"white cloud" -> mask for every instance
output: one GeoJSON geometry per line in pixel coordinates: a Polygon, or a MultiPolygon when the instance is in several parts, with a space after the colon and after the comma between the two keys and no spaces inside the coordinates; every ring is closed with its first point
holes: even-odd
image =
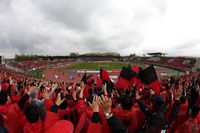
{"type": "Polygon", "coordinates": [[[82,53],[87,52],[109,52],[107,51],[120,52],[123,56],[132,53],[141,54],[148,52],[155,52],[159,51],[167,53],[171,55],[200,56],[200,41],[199,37],[200,33],[200,20],[199,16],[200,8],[200,0],[116,0],[72,0],[60,0],[56,1],[48,0],[1,0],[0,5],[0,53],[7,57],[11,57],[16,53],[25,53],[63,55],[73,52],[78,52],[82,53]]]}

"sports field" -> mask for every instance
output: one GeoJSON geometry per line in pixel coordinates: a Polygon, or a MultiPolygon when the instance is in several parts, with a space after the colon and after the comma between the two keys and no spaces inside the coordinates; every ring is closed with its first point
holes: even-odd
{"type": "Polygon", "coordinates": [[[80,63],[73,65],[65,67],[64,69],[86,69],[99,70],[101,67],[105,69],[106,70],[120,69],[124,66],[126,66],[127,68],[128,64],[127,63],[115,62],[82,62],[84,63],[80,63]]]}
{"type": "MultiPolygon", "coordinates": [[[[75,77],[77,74],[74,75],[70,74],[69,73],[70,70],[100,70],[100,68],[102,68],[106,70],[121,70],[123,66],[128,67],[128,63],[118,62],[80,62],[82,63],[77,63],[73,65],[62,67],[64,68],[52,68],[56,71],[57,71],[56,69],[63,71],[67,75],[71,75],[75,77]]],[[[163,76],[177,76],[182,74],[178,72],[178,71],[162,67],[155,67],[156,69],[157,74],[159,78],[163,76]]],[[[45,68],[41,68],[43,69],[34,70],[36,71],[32,71],[29,73],[39,78],[42,78],[42,76],[45,70],[45,68]]],[[[51,75],[51,77],[54,77],[55,74],[57,73],[57,75],[61,75],[60,74],[56,72],[54,75],[51,75]]]]}

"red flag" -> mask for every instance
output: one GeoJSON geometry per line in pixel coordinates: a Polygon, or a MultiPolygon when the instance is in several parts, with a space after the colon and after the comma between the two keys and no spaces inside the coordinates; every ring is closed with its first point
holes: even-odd
{"type": "Polygon", "coordinates": [[[109,73],[101,68],[100,71],[100,76],[103,81],[110,82],[111,81],[109,75],[109,73]]]}
{"type": "Polygon", "coordinates": [[[102,79],[97,77],[96,79],[96,83],[97,87],[101,87],[102,83],[102,79]]]}
{"type": "Polygon", "coordinates": [[[107,85],[107,92],[110,93],[111,93],[114,88],[114,85],[109,76],[109,73],[101,68],[100,71],[100,76],[102,80],[102,84],[106,83],[107,85]]]}
{"type": "Polygon", "coordinates": [[[131,79],[131,75],[130,70],[129,68],[123,67],[118,78],[117,83],[117,88],[120,89],[124,89],[128,87],[129,87],[131,79]]]}
{"type": "Polygon", "coordinates": [[[132,69],[134,73],[136,73],[137,76],[139,73],[139,67],[137,65],[133,65],[132,69]]]}
{"type": "Polygon", "coordinates": [[[83,94],[85,99],[86,98],[89,96],[89,87],[86,83],[85,88],[83,94]]]}
{"type": "Polygon", "coordinates": [[[143,82],[147,85],[157,93],[160,93],[160,86],[157,76],[156,72],[153,65],[150,66],[146,68],[147,69],[142,70],[141,74],[141,78],[143,82]]]}
{"type": "Polygon", "coordinates": [[[129,86],[131,87],[131,85],[132,87],[135,82],[136,84],[138,80],[137,80],[139,73],[139,67],[137,65],[133,65],[132,68],[133,69],[129,71],[131,71],[131,81],[129,86]]]}

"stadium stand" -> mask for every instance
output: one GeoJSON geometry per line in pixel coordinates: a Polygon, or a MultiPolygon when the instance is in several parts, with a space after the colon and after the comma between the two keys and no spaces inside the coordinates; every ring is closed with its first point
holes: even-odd
{"type": "MultiPolygon", "coordinates": [[[[156,65],[169,67],[179,69],[186,70],[190,70],[190,72],[195,65],[196,61],[196,59],[195,58],[179,57],[131,57],[129,61],[133,63],[141,63],[152,64],[156,65]]],[[[126,61],[129,59],[124,60],[126,61]]]]}
{"type": "MultiPolygon", "coordinates": [[[[87,75],[85,74],[81,77],[79,82],[60,81],[57,76],[57,81],[53,81],[44,79],[39,79],[25,72],[18,72],[8,69],[4,66],[0,66],[0,130],[4,133],[30,133],[34,132],[41,133],[54,133],[58,132],[65,133],[95,133],[113,133],[150,132],[161,132],[178,133],[183,132],[188,133],[199,132],[200,118],[199,110],[200,100],[200,73],[198,72],[176,77],[165,78],[158,81],[155,71],[152,66],[137,72],[128,68],[124,68],[125,72],[120,73],[117,83],[113,85],[108,72],[104,70],[100,70],[100,77],[96,75],[87,75]],[[118,88],[119,84],[127,86],[123,88],[118,88]],[[129,73],[136,72],[133,74],[129,73]],[[150,78],[145,78],[150,76],[150,78]]],[[[181,57],[133,57],[131,58],[123,58],[127,61],[163,65],[180,69],[191,69],[197,61],[193,58],[181,57]]],[[[51,64],[55,64],[53,67],[64,65],[67,63],[75,63],[64,60],[45,61],[41,60],[35,61],[9,62],[10,65],[23,69],[37,69],[41,67],[47,67],[51,64]]],[[[58,73],[62,74],[64,70],[58,70],[49,68],[50,70],[48,74],[54,73],[58,73]]],[[[92,61],[92,58],[85,58],[89,61],[92,61]]]]}

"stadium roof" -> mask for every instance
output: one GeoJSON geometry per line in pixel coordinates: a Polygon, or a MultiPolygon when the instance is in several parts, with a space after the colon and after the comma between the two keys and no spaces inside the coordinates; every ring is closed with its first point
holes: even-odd
{"type": "Polygon", "coordinates": [[[156,52],[154,53],[147,53],[148,55],[156,57],[154,56],[164,56],[168,54],[166,53],[156,52]]]}

